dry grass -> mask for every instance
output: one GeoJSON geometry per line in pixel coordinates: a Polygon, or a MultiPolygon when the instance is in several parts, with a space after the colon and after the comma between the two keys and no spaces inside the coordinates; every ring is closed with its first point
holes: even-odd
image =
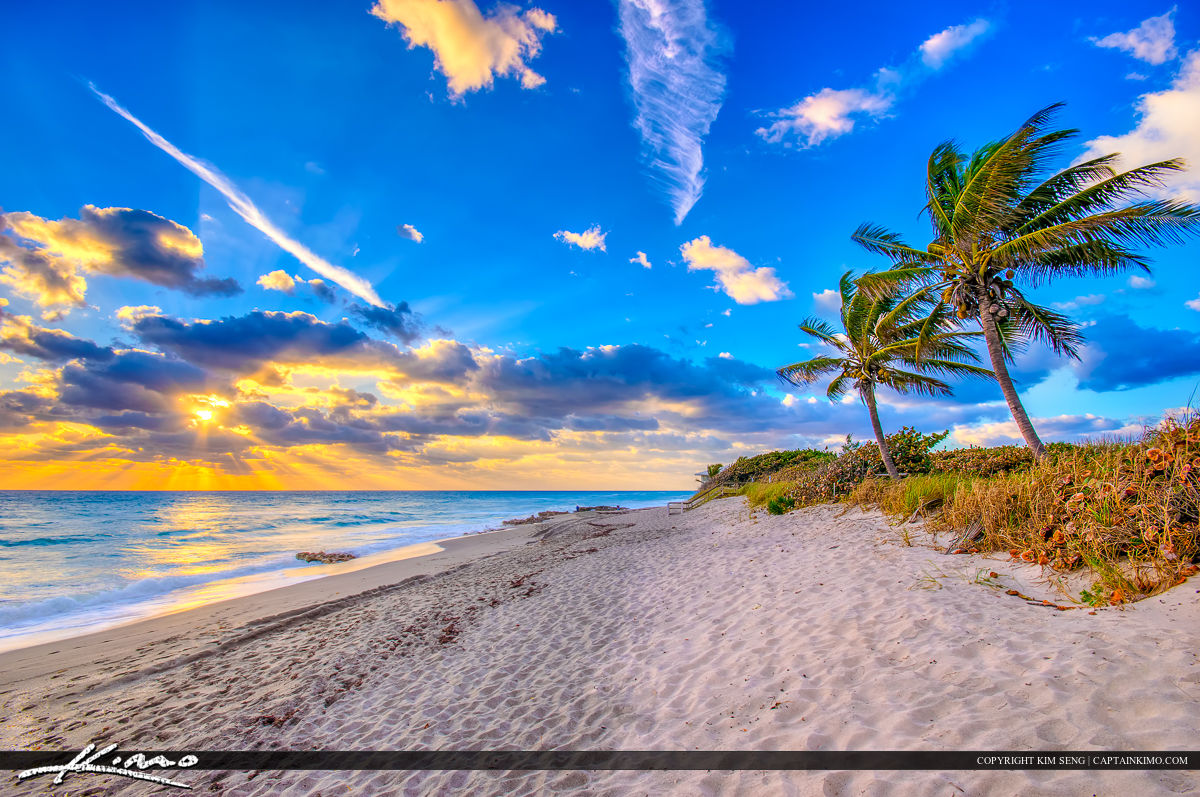
{"type": "Polygon", "coordinates": [[[1096,585],[1081,597],[1091,603],[1123,603],[1163,591],[1198,571],[1193,563],[1200,551],[1200,416],[1167,422],[1138,441],[1100,443],[1059,449],[1021,473],[985,477],[952,473],[927,474],[899,481],[871,480],[857,486],[847,500],[877,506],[892,517],[908,517],[925,498],[943,497],[942,511],[928,520],[934,529],[959,530],[981,520],[986,535],[979,548],[1006,551],[1012,556],[1062,573],[1086,567],[1096,577],[1096,585]]]}

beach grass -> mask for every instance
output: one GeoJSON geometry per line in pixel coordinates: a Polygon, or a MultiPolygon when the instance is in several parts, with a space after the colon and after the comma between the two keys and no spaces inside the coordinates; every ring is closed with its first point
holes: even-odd
{"type": "MultiPolygon", "coordinates": [[[[1163,592],[1197,571],[1196,561],[1200,553],[1200,415],[1170,417],[1136,437],[1095,441],[1080,445],[1052,443],[1045,458],[1035,459],[1019,447],[972,448],[908,457],[910,476],[896,480],[878,477],[878,450],[872,445],[848,444],[838,456],[768,483],[752,483],[742,488],[752,508],[797,507],[834,502],[877,508],[901,522],[920,510],[931,530],[960,532],[978,523],[983,536],[969,544],[969,552],[1004,552],[1015,559],[1040,565],[1052,573],[1089,571],[1095,583],[1079,597],[1083,602],[1120,604],[1163,592]]],[[[909,438],[922,439],[909,429],[909,438]]]]}

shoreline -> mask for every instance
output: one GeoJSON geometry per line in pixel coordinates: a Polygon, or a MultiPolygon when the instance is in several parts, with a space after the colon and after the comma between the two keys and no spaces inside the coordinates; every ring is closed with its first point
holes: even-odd
{"type": "MultiPolygon", "coordinates": [[[[435,575],[474,559],[488,556],[523,544],[526,537],[517,531],[523,527],[504,527],[414,544],[364,557],[388,556],[386,560],[359,564],[360,559],[325,567],[345,569],[321,574],[295,582],[193,606],[183,606],[150,616],[134,618],[95,630],[54,639],[34,641],[27,645],[0,650],[0,689],[9,682],[8,673],[43,674],[32,662],[67,651],[78,652],[95,645],[120,640],[154,639],[203,625],[251,623],[276,615],[298,611],[417,577],[435,575]]],[[[56,667],[76,665],[80,660],[69,654],[46,664],[56,667]]]]}
{"type": "MultiPolygon", "coordinates": [[[[439,552],[441,545],[455,540],[510,530],[509,522],[528,514],[526,509],[509,508],[519,514],[510,519],[498,514],[482,520],[475,518],[455,522],[443,531],[449,535],[365,552],[347,561],[335,563],[307,563],[290,558],[295,551],[278,551],[280,562],[263,566],[249,565],[250,572],[242,572],[236,567],[205,580],[132,599],[123,598],[107,599],[57,614],[50,610],[46,618],[5,628],[0,636],[0,654],[112,631],[135,624],[215,604],[282,589],[439,552]]],[[[598,497],[616,497],[613,491],[565,491],[472,491],[479,493],[529,493],[533,495],[555,492],[579,498],[598,497]]],[[[361,544],[352,541],[341,547],[331,540],[330,551],[353,550],[361,544]]],[[[440,494],[448,491],[390,491],[419,493],[428,492],[440,494]]],[[[440,532],[437,524],[431,524],[426,531],[440,532]]],[[[138,587],[142,583],[134,580],[125,588],[138,587]]],[[[82,595],[83,600],[95,601],[92,595],[82,595]]],[[[332,491],[294,491],[308,493],[326,493],[332,491]]],[[[150,579],[173,578],[170,574],[150,579]]],[[[142,491],[147,492],[182,492],[178,491],[142,491]]]]}
{"type": "MultiPolygon", "coordinates": [[[[983,556],[943,556],[936,535],[920,526],[892,528],[880,514],[833,504],[777,516],[750,513],[744,499],[732,497],[674,516],[663,507],[612,514],[575,514],[449,542],[442,552],[297,585],[287,601],[263,601],[278,590],[144,622],[66,646],[0,654],[0,749],[79,750],[89,742],[118,743],[126,750],[1062,750],[1188,750],[1200,731],[1199,580],[1125,608],[1060,612],[1035,603],[1057,595],[1037,566],[983,556]]],[[[201,772],[184,773],[197,790],[251,797],[345,793],[597,794],[728,793],[818,795],[941,793],[1052,795],[1197,793],[1200,779],[1191,771],[621,772],[351,771],[201,772]]],[[[134,795],[142,787],[116,779],[77,776],[76,788],[134,795]]],[[[13,784],[15,794],[44,794],[45,781],[13,784]]]]}

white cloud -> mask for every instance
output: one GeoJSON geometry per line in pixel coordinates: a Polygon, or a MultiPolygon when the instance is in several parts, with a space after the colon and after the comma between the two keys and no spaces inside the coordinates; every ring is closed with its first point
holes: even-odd
{"type": "Polygon", "coordinates": [[[576,233],[564,230],[554,233],[554,237],[558,240],[578,247],[585,250],[595,250],[606,251],[605,238],[607,233],[601,231],[600,225],[595,225],[581,233],[576,233]]]}
{"type": "Polygon", "coordinates": [[[885,113],[893,104],[895,97],[890,92],[879,90],[852,89],[838,90],[825,88],[818,92],[805,98],[789,108],[782,109],[774,114],[780,118],[768,127],[757,130],[757,134],[770,143],[779,143],[794,136],[805,138],[805,148],[816,146],[828,139],[853,131],[857,117],[877,118],[885,113]]]}
{"type": "Polygon", "coordinates": [[[274,290],[289,294],[293,293],[297,283],[297,279],[282,270],[275,270],[259,277],[256,284],[268,290],[274,290]]]}
{"type": "Polygon", "coordinates": [[[732,308],[729,308],[725,310],[720,314],[726,317],[730,317],[732,312],[732,308]]]}
{"type": "Polygon", "coordinates": [[[222,194],[231,208],[249,224],[257,229],[281,248],[319,274],[340,285],[351,293],[375,306],[385,306],[370,283],[353,272],[328,262],[297,241],[289,237],[264,215],[251,200],[224,175],[215,168],[183,152],[143,123],[115,101],[112,97],[101,92],[93,85],[89,84],[94,93],[112,110],[137,127],[149,141],[222,194]]]}
{"type": "Polygon", "coordinates": [[[495,77],[518,76],[524,88],[533,89],[545,83],[545,79],[527,65],[540,54],[542,36],[557,29],[555,16],[537,8],[522,11],[512,5],[500,3],[486,17],[472,0],[378,0],[370,13],[387,23],[399,26],[410,48],[422,46],[434,51],[436,68],[445,75],[451,94],[456,97],[494,84],[495,77]]]}
{"type": "Polygon", "coordinates": [[[1100,47],[1116,49],[1126,52],[1138,59],[1154,65],[1161,64],[1176,57],[1177,53],[1174,42],[1175,32],[1173,21],[1173,16],[1176,9],[1171,10],[1159,16],[1146,19],[1136,28],[1123,33],[1114,33],[1100,39],[1092,38],[1093,42],[1100,47]]]}
{"type": "Polygon", "coordinates": [[[721,108],[726,80],[717,60],[722,48],[717,32],[708,19],[703,0],[619,0],[620,32],[626,43],[626,56],[635,114],[634,125],[641,135],[652,174],[665,190],[675,213],[675,224],[680,224],[700,197],[704,186],[702,142],[721,108]]]}
{"type": "Polygon", "coordinates": [[[639,250],[634,257],[630,258],[630,263],[639,263],[645,268],[649,269],[653,266],[648,259],[647,255],[643,252],[639,250]]]}
{"type": "Polygon", "coordinates": [[[901,89],[910,88],[943,66],[951,56],[988,32],[990,25],[987,20],[979,19],[967,25],[952,26],[928,38],[902,67],[884,67],[875,72],[873,86],[838,89],[827,87],[808,95],[794,104],[769,114],[775,121],[768,126],[757,129],[755,133],[768,142],[810,148],[853,131],[858,122],[876,120],[886,115],[896,103],[901,89]]]}
{"type": "Polygon", "coordinates": [[[793,295],[785,283],[776,276],[774,268],[762,267],[756,269],[743,257],[729,248],[713,245],[709,236],[705,235],[682,245],[680,250],[689,271],[714,270],[718,288],[739,304],[746,305],[789,298],[793,295]]]}
{"type": "Polygon", "coordinates": [[[1195,299],[1189,300],[1185,302],[1185,306],[1191,309],[1196,311],[1200,311],[1200,295],[1195,299]]]}
{"type": "Polygon", "coordinates": [[[1073,300],[1065,302],[1052,302],[1051,306],[1057,309],[1069,312],[1076,310],[1084,306],[1093,306],[1105,302],[1106,296],[1102,294],[1091,294],[1087,295],[1076,296],[1073,300]]]}
{"type": "Polygon", "coordinates": [[[256,284],[268,290],[279,291],[292,296],[299,285],[307,285],[317,297],[328,302],[333,302],[336,298],[332,290],[322,279],[316,278],[307,280],[298,275],[290,275],[282,270],[275,270],[259,277],[256,284]]]}
{"type": "Polygon", "coordinates": [[[788,394],[782,399],[781,403],[786,407],[791,407],[800,402],[794,394],[788,394]]]}
{"type": "Polygon", "coordinates": [[[1135,290],[1148,290],[1156,287],[1156,282],[1151,279],[1137,275],[1131,275],[1128,280],[1129,287],[1135,290]]]}
{"type": "Polygon", "coordinates": [[[411,224],[400,224],[396,229],[399,236],[418,243],[423,241],[424,235],[411,224]]]}
{"type": "MultiPolygon", "coordinates": [[[[1141,432],[1144,426],[1129,419],[1114,419],[1088,413],[1080,415],[1065,414],[1051,417],[1038,417],[1031,420],[1043,439],[1063,440],[1100,439],[1127,436],[1141,432]]],[[[1021,444],[1023,440],[1014,420],[974,424],[954,424],[951,440],[959,445],[988,446],[1008,444],[1021,444]]]]}
{"type": "Polygon", "coordinates": [[[922,61],[925,65],[933,69],[939,69],[953,54],[966,46],[988,31],[990,25],[986,19],[978,19],[968,25],[960,25],[952,26],[928,38],[919,48],[922,61]]]}
{"type": "Polygon", "coordinates": [[[1200,48],[1185,56],[1171,88],[1142,95],[1137,102],[1138,122],[1134,129],[1122,135],[1100,137],[1088,142],[1088,150],[1080,160],[1116,152],[1120,153],[1123,166],[1128,168],[1182,156],[1193,168],[1171,175],[1167,181],[1167,191],[1181,195],[1193,202],[1200,201],[1200,144],[1200,89],[1200,48]]]}
{"type": "Polygon", "coordinates": [[[841,310],[841,296],[839,292],[832,289],[826,289],[821,292],[812,294],[814,303],[817,307],[825,311],[835,313],[841,310]]]}
{"type": "Polygon", "coordinates": [[[733,355],[729,352],[720,352],[718,356],[723,359],[730,359],[730,360],[734,359],[733,355]]]}

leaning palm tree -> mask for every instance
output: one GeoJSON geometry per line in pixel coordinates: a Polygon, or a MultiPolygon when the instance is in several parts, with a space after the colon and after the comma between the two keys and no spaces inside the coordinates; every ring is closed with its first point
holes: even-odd
{"type": "Polygon", "coordinates": [[[1136,248],[1176,243],[1200,227],[1200,207],[1174,199],[1151,198],[1167,176],[1184,168],[1182,160],[1172,159],[1117,172],[1118,153],[1083,161],[1055,173],[1047,165],[1076,130],[1046,130],[1058,104],[1037,112],[1014,133],[967,156],[953,141],[937,146],[928,160],[925,211],[933,224],[934,238],[923,250],[907,245],[900,235],[874,224],[862,224],[851,237],[860,245],[893,261],[893,269],[865,278],[861,288],[870,293],[902,290],[952,308],[959,319],[971,319],[980,325],[995,375],[1017,426],[1035,457],[1045,452],[1022,404],[1006,365],[1014,345],[1032,341],[1047,343],[1056,353],[1078,359],[1079,327],[1065,316],[1030,300],[1025,290],[1064,276],[1106,276],[1137,268],[1149,272],[1148,263],[1136,248]]]}
{"type": "Polygon", "coordinates": [[[837,401],[854,388],[866,405],[884,466],[893,480],[899,476],[880,425],[875,396],[877,386],[886,386],[902,394],[951,395],[950,385],[932,375],[992,377],[992,372],[974,364],[980,358],[967,342],[981,333],[953,330],[945,306],[935,306],[925,314],[933,303],[918,297],[903,299],[895,292],[870,296],[859,290],[851,272],[847,271],[838,283],[842,302],[840,317],[843,333],[821,319],[809,317],[798,328],[835,350],[836,354],[819,356],[778,369],[777,376],[795,386],[808,386],[827,374],[834,373],[825,393],[831,401],[837,401]]]}

